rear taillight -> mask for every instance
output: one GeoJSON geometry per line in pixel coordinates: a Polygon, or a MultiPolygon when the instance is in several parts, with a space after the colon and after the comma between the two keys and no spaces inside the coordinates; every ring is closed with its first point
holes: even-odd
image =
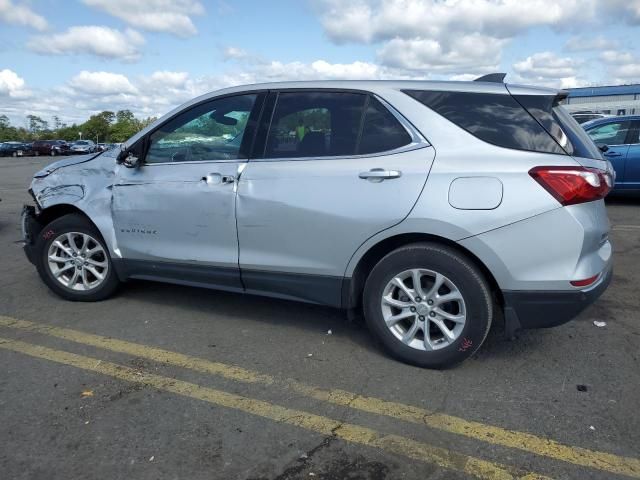
{"type": "Polygon", "coordinates": [[[564,206],[592,201],[604,198],[609,192],[613,183],[609,173],[594,168],[562,166],[539,166],[531,169],[529,173],[534,179],[564,206]]]}

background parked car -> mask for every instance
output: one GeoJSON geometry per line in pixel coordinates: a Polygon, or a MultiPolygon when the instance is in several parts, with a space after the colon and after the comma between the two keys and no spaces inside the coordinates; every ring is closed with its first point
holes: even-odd
{"type": "Polygon", "coordinates": [[[71,153],[78,154],[84,154],[93,153],[97,151],[96,144],[91,140],[79,140],[74,142],[71,148],[71,153]]]}
{"type": "Polygon", "coordinates": [[[31,153],[31,144],[23,142],[13,141],[0,144],[0,156],[11,156],[15,157],[19,156],[28,155],[31,153]]]}
{"type": "Polygon", "coordinates": [[[586,111],[575,112],[571,113],[571,116],[580,124],[597,119],[606,118],[609,116],[602,113],[586,111]]]}
{"type": "Polygon", "coordinates": [[[33,151],[35,156],[44,155],[56,156],[59,155],[65,155],[69,154],[70,149],[66,141],[62,140],[38,140],[33,143],[33,151]]]}
{"type": "Polygon", "coordinates": [[[616,172],[614,191],[640,190],[640,116],[618,116],[616,117],[608,117],[591,121],[582,125],[592,139],[603,151],[603,156],[611,162],[616,172]]]}

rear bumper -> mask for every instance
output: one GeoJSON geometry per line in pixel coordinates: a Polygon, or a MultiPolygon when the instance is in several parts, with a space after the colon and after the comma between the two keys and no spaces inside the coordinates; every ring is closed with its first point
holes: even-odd
{"type": "Polygon", "coordinates": [[[505,319],[507,323],[507,331],[512,332],[518,329],[529,329],[554,327],[570,321],[599,298],[609,285],[612,277],[612,268],[610,265],[595,285],[587,290],[567,291],[502,291],[505,303],[505,319]]]}

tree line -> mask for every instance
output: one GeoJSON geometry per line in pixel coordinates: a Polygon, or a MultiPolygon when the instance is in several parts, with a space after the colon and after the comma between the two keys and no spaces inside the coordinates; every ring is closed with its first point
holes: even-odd
{"type": "Polygon", "coordinates": [[[154,121],[156,117],[150,117],[143,119],[137,119],[130,110],[120,110],[115,113],[111,111],[104,111],[91,116],[85,123],[68,125],[60,120],[59,116],[53,116],[51,123],[35,115],[27,115],[25,126],[14,126],[6,115],[0,115],[0,142],[9,141],[29,141],[45,139],[57,139],[69,141],[79,140],[81,131],[82,139],[90,139],[103,143],[121,143],[154,121]]]}

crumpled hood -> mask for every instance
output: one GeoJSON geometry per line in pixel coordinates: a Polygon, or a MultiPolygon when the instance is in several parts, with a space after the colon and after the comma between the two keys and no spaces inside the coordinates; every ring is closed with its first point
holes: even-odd
{"type": "Polygon", "coordinates": [[[82,155],[71,157],[66,158],[52,163],[36,173],[33,178],[40,178],[45,177],[55,171],[61,168],[82,163],[91,160],[99,155],[102,152],[85,155],[82,155]]]}

